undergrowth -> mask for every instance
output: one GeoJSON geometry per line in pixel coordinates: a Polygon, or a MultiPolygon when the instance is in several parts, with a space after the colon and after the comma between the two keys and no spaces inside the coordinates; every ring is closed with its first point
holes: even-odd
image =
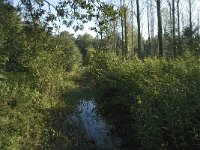
{"type": "Polygon", "coordinates": [[[147,58],[143,60],[139,60],[136,56],[133,60],[123,61],[114,54],[106,54],[102,52],[100,53],[96,53],[94,58],[90,67],[90,71],[95,87],[101,91],[102,95],[98,102],[102,110],[105,115],[115,127],[115,132],[117,132],[124,137],[125,141],[130,144],[137,145],[138,148],[147,149],[198,149],[200,148],[200,97],[200,59],[190,56],[173,60],[167,60],[164,58],[147,58]]]}

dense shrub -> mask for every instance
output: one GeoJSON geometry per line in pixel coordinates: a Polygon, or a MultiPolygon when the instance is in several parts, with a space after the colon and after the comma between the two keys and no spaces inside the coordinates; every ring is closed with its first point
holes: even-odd
{"type": "Polygon", "coordinates": [[[62,32],[58,35],[51,37],[49,44],[49,49],[53,50],[52,51],[57,53],[60,52],[60,56],[63,56],[55,59],[55,60],[59,61],[57,62],[62,62],[62,65],[64,65],[65,69],[68,71],[74,70],[81,66],[81,62],[82,64],[82,59],[80,51],[78,47],[75,43],[75,39],[74,39],[73,35],[65,31],[63,32],[62,32]]]}
{"type": "Polygon", "coordinates": [[[144,149],[200,149],[200,120],[199,116],[200,106],[200,59],[192,57],[185,58],[183,59],[179,58],[175,60],[169,60],[154,58],[149,58],[142,60],[135,59],[128,61],[122,61],[113,54],[97,53],[93,59],[93,63],[91,66],[91,72],[93,79],[96,83],[95,85],[102,91],[102,97],[99,101],[100,106],[102,106],[102,110],[107,113],[106,115],[117,118],[113,123],[116,126],[125,124],[124,129],[121,127],[120,131],[126,136],[126,140],[130,142],[139,144],[144,149]],[[112,112],[111,109],[118,109],[112,112]],[[127,118],[125,120],[121,118],[127,118]]]}
{"type": "Polygon", "coordinates": [[[39,114],[36,106],[40,104],[38,100],[39,96],[38,92],[30,89],[28,85],[24,85],[20,83],[10,81],[6,81],[2,82],[0,86],[0,104],[1,108],[0,112],[1,116],[0,127],[1,134],[0,135],[0,149],[19,149],[24,148],[28,149],[27,145],[28,142],[31,149],[31,146],[39,144],[39,140],[41,137],[41,131],[44,127],[44,123],[42,121],[41,114],[39,114]]]}
{"type": "Polygon", "coordinates": [[[60,62],[64,56],[58,51],[54,52],[41,51],[34,59],[30,60],[30,62],[27,66],[29,72],[18,72],[12,71],[10,72],[2,71],[1,75],[0,88],[0,149],[61,149],[66,148],[68,141],[68,137],[61,132],[63,117],[71,111],[66,105],[63,99],[62,95],[65,90],[73,88],[73,82],[68,79],[68,73],[65,68],[65,64],[60,62]]]}

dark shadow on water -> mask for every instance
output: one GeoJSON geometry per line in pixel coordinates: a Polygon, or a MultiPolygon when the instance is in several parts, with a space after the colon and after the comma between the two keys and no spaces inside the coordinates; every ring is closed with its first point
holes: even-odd
{"type": "Polygon", "coordinates": [[[113,132],[113,126],[105,119],[106,117],[101,115],[101,111],[99,111],[98,104],[94,101],[100,98],[101,93],[97,93],[99,92],[94,89],[90,88],[81,88],[69,91],[65,94],[65,102],[67,107],[66,110],[71,110],[67,114],[62,120],[60,131],[67,139],[67,144],[59,147],[64,147],[61,149],[78,150],[129,150],[134,150],[134,146],[130,145],[124,145],[122,138],[118,137],[118,135],[114,134],[116,131],[113,132]]]}
{"type": "Polygon", "coordinates": [[[104,150],[108,150],[119,149],[120,146],[122,142],[121,138],[115,136],[111,134],[110,129],[110,127],[106,122],[101,116],[101,115],[96,112],[97,110],[96,103],[92,100],[81,100],[77,106],[76,112],[67,117],[65,122],[64,125],[66,129],[68,136],[72,138],[72,142],[70,146],[69,144],[69,149],[74,150],[80,149],[84,149],[91,150],[89,149],[104,150]]]}

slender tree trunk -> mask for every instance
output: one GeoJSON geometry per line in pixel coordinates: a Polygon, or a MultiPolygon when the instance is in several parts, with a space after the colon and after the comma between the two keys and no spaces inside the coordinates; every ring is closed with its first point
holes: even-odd
{"type": "Polygon", "coordinates": [[[177,21],[178,25],[177,23],[178,29],[178,38],[180,38],[180,7],[179,9],[180,0],[177,0],[177,21]]]}
{"type": "Polygon", "coordinates": [[[198,36],[200,36],[200,12],[198,12],[198,36]]]}
{"type": "Polygon", "coordinates": [[[113,33],[114,31],[113,35],[114,33],[113,38],[113,49],[115,53],[117,53],[116,46],[116,20],[112,23],[114,23],[114,28],[113,33]]]}
{"type": "Polygon", "coordinates": [[[168,0],[167,2],[169,7],[170,15],[170,36],[173,37],[173,28],[172,23],[173,25],[172,21],[173,23],[172,19],[173,21],[172,16],[172,9],[171,2],[170,1],[172,0],[168,0]]]}
{"type": "Polygon", "coordinates": [[[131,0],[131,31],[132,29],[131,34],[131,47],[132,57],[134,54],[134,26],[133,17],[134,13],[133,6],[133,1],[131,0]]]}
{"type": "Polygon", "coordinates": [[[149,0],[147,0],[147,16],[148,30],[148,46],[147,55],[150,55],[151,47],[151,41],[150,28],[150,20],[149,15],[150,13],[149,8],[150,8],[149,4],[149,0]]]}
{"type": "Polygon", "coordinates": [[[175,25],[175,2],[176,1],[172,0],[172,33],[173,37],[172,35],[173,41],[173,46],[174,58],[176,58],[176,43],[175,30],[176,32],[175,25]]]}
{"type": "Polygon", "coordinates": [[[139,5],[140,7],[139,2],[139,0],[136,0],[137,12],[137,18],[138,32],[138,55],[141,56],[141,37],[140,24],[140,10],[139,5]]]}
{"type": "Polygon", "coordinates": [[[161,1],[159,0],[156,1],[157,5],[157,11],[158,25],[158,34],[159,48],[159,55],[162,56],[163,56],[163,45],[162,30],[162,24],[161,9],[161,1]]]}
{"type": "Polygon", "coordinates": [[[151,34],[151,38],[154,37],[154,14],[153,10],[154,12],[153,7],[152,0],[150,0],[150,7],[151,5],[150,10],[150,15],[151,13],[150,18],[151,22],[150,20],[150,24],[151,32],[150,30],[151,34]]]}
{"type": "Polygon", "coordinates": [[[151,40],[150,43],[151,49],[150,47],[152,55],[155,55],[156,53],[155,48],[154,50],[153,46],[152,42],[153,44],[152,39],[156,36],[154,35],[155,33],[155,19],[154,21],[155,17],[154,10],[154,5],[152,1],[156,1],[154,0],[149,0],[150,4],[150,11],[149,9],[150,13],[150,36],[151,40]]]}
{"type": "Polygon", "coordinates": [[[192,32],[192,2],[193,1],[189,0],[189,26],[192,32]]]}
{"type": "Polygon", "coordinates": [[[100,50],[103,50],[103,31],[104,30],[100,29],[100,50]]]}
{"type": "Polygon", "coordinates": [[[180,0],[177,0],[177,24],[178,22],[177,27],[178,35],[178,39],[177,43],[178,41],[177,45],[178,49],[177,53],[180,55],[181,48],[180,47],[180,10],[179,12],[180,7],[179,9],[180,0]]]}
{"type": "Polygon", "coordinates": [[[127,26],[127,6],[126,8],[124,4],[124,21],[125,35],[125,57],[127,60],[128,48],[128,39],[127,26]]]}
{"type": "MultiPolygon", "coordinates": [[[[200,12],[198,12],[198,22],[197,20],[198,24],[198,43],[200,43],[200,12]]],[[[199,57],[200,51],[199,53],[200,49],[198,47],[198,52],[197,53],[199,57]]]]}
{"type": "Polygon", "coordinates": [[[190,27],[189,39],[190,47],[192,48],[194,42],[193,37],[193,30],[192,17],[192,1],[193,1],[195,0],[191,0],[187,1],[189,2],[189,29],[190,27]]]}
{"type": "Polygon", "coordinates": [[[124,26],[123,13],[123,7],[122,0],[120,0],[121,10],[121,15],[120,13],[121,17],[121,23],[122,37],[122,56],[124,59],[124,26]]]}

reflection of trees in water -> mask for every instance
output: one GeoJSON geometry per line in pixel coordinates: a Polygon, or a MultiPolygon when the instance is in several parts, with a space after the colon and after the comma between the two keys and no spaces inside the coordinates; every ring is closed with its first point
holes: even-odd
{"type": "Polygon", "coordinates": [[[80,148],[84,150],[85,149],[89,150],[92,149],[102,149],[107,150],[105,149],[111,150],[115,147],[121,143],[121,139],[112,136],[109,130],[109,127],[105,122],[100,115],[96,113],[96,105],[94,101],[81,101],[78,107],[77,106],[77,111],[73,114],[67,117],[67,118],[65,122],[64,127],[68,135],[71,142],[69,149],[74,149],[79,150],[80,148]]]}

